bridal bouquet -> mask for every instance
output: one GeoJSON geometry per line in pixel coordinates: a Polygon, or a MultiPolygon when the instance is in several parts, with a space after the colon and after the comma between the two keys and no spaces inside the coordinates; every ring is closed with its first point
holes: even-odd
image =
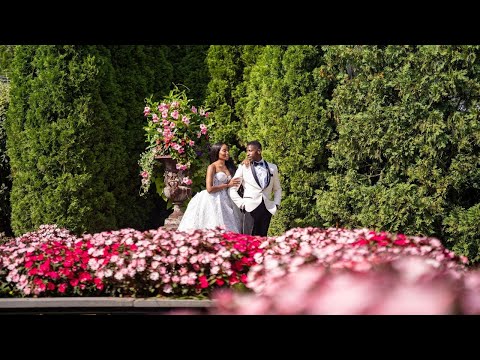
{"type": "MultiPolygon", "coordinates": [[[[147,192],[152,181],[158,181],[159,177],[155,180],[154,174],[156,158],[162,155],[170,156],[175,161],[178,170],[189,170],[193,173],[194,168],[202,162],[202,155],[207,153],[208,139],[208,131],[207,122],[209,114],[203,107],[198,108],[192,105],[185,92],[175,88],[165,98],[158,102],[154,101],[151,97],[146,100],[146,105],[144,109],[144,116],[148,119],[145,128],[148,146],[140,159],[139,164],[141,168],[142,185],[141,192],[142,196],[147,192]]],[[[192,185],[192,180],[187,177],[185,185],[192,185]]]]}

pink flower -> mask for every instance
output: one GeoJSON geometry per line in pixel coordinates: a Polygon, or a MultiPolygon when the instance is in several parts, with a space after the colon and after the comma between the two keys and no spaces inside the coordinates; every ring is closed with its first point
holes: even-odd
{"type": "Polygon", "coordinates": [[[194,182],[188,177],[184,177],[182,181],[182,183],[187,184],[185,185],[190,185],[194,182]]]}

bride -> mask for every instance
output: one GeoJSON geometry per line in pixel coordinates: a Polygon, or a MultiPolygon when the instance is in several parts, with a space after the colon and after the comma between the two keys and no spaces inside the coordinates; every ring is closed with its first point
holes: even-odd
{"type": "Polygon", "coordinates": [[[206,189],[198,193],[191,199],[179,225],[178,230],[183,231],[191,229],[199,229],[214,228],[218,226],[224,226],[226,230],[238,233],[241,233],[241,213],[239,209],[232,201],[227,191],[228,188],[241,185],[239,178],[232,178],[236,170],[232,160],[230,160],[228,146],[223,143],[215,143],[210,150],[210,164],[207,169],[206,178],[206,189]]]}

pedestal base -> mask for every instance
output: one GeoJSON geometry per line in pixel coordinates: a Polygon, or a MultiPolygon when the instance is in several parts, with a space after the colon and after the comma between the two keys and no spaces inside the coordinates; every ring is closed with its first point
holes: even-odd
{"type": "Polygon", "coordinates": [[[174,210],[172,214],[169,217],[165,219],[164,228],[167,230],[177,230],[181,221],[183,217],[183,213],[179,205],[174,204],[174,210]]]}

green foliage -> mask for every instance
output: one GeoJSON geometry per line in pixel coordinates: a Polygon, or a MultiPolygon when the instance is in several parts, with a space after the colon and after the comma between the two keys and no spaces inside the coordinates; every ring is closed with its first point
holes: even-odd
{"type": "Polygon", "coordinates": [[[325,82],[315,75],[322,63],[322,50],[315,46],[267,46],[257,60],[256,64],[252,67],[246,87],[247,96],[239,107],[243,110],[242,117],[247,126],[239,132],[243,143],[256,139],[262,143],[264,159],[277,164],[280,172],[283,195],[281,212],[272,219],[270,234],[281,234],[284,230],[297,226],[318,225],[320,222],[316,213],[308,200],[314,196],[316,190],[322,187],[327,167],[328,152],[325,145],[332,135],[332,128],[328,113],[325,109],[329,82],[325,82]]]}
{"type": "Polygon", "coordinates": [[[213,45],[208,49],[207,62],[208,68],[211,79],[208,85],[206,104],[209,108],[214,109],[210,124],[212,128],[210,135],[211,143],[224,142],[229,145],[232,158],[236,159],[245,148],[239,137],[239,133],[245,124],[242,118],[242,103],[246,95],[246,81],[248,80],[251,69],[264,46],[250,46],[213,45]]]}
{"type": "Polygon", "coordinates": [[[12,68],[12,104],[8,117],[8,152],[12,159],[13,188],[11,197],[13,205],[12,221],[15,232],[20,234],[41,224],[54,223],[78,233],[128,227],[142,229],[159,226],[161,222],[158,214],[164,210],[164,204],[153,197],[153,191],[147,199],[139,197],[140,183],[138,160],[144,147],[143,127],[145,121],[142,111],[146,94],[164,94],[171,86],[173,68],[166,58],[167,46],[18,46],[12,68]]]}
{"type": "Polygon", "coordinates": [[[145,104],[145,94],[163,94],[167,92],[172,80],[172,66],[165,57],[168,50],[165,46],[109,46],[112,65],[115,71],[115,80],[119,88],[118,107],[120,113],[116,125],[122,128],[123,137],[122,141],[127,155],[122,161],[126,169],[124,180],[115,187],[115,196],[118,200],[116,215],[117,221],[117,226],[121,228],[130,227],[137,229],[143,229],[157,227],[161,224],[150,217],[157,212],[156,196],[152,190],[146,197],[140,197],[141,178],[139,172],[138,162],[145,145],[144,130],[145,120],[142,110],[145,104]]]}
{"type": "Polygon", "coordinates": [[[206,60],[209,45],[175,45],[169,47],[169,50],[167,58],[173,66],[173,75],[172,83],[185,86],[188,90],[188,96],[194,100],[194,105],[199,106],[204,103],[206,94],[207,87],[209,80],[209,75],[206,60]]]}
{"type": "Polygon", "coordinates": [[[13,59],[14,55],[15,47],[14,45],[0,45],[0,76],[4,76],[8,78],[9,78],[11,74],[11,66],[13,59]]]}
{"type": "Polygon", "coordinates": [[[108,108],[102,98],[116,99],[118,95],[111,81],[112,69],[108,59],[94,46],[20,46],[17,50],[13,65],[11,92],[12,101],[7,118],[7,148],[10,156],[13,179],[12,196],[12,226],[16,234],[24,233],[46,223],[54,223],[80,233],[89,229],[99,230],[116,227],[115,214],[116,200],[112,191],[118,178],[124,175],[124,169],[118,167],[118,159],[126,156],[125,149],[121,142],[118,127],[114,126],[114,120],[118,114],[115,106],[108,108]]]}
{"type": "Polygon", "coordinates": [[[330,173],[327,186],[317,191],[317,210],[327,226],[364,227],[440,237],[454,243],[454,248],[474,259],[478,251],[478,232],[473,219],[477,218],[480,180],[479,124],[480,66],[480,46],[334,46],[325,48],[324,75],[337,81],[330,105],[335,121],[338,137],[327,145],[333,151],[329,161],[330,173]]]}
{"type": "Polygon", "coordinates": [[[473,261],[478,262],[480,258],[480,203],[477,204],[467,209],[460,207],[454,207],[450,212],[443,222],[446,227],[445,232],[449,236],[448,241],[454,244],[453,249],[455,252],[463,254],[473,261]]]}
{"type": "Polygon", "coordinates": [[[9,160],[6,151],[6,133],[4,128],[9,102],[9,92],[10,86],[6,83],[0,82],[0,234],[4,233],[8,235],[12,235],[12,232],[10,224],[10,215],[11,209],[10,202],[11,178],[9,160]]]}

